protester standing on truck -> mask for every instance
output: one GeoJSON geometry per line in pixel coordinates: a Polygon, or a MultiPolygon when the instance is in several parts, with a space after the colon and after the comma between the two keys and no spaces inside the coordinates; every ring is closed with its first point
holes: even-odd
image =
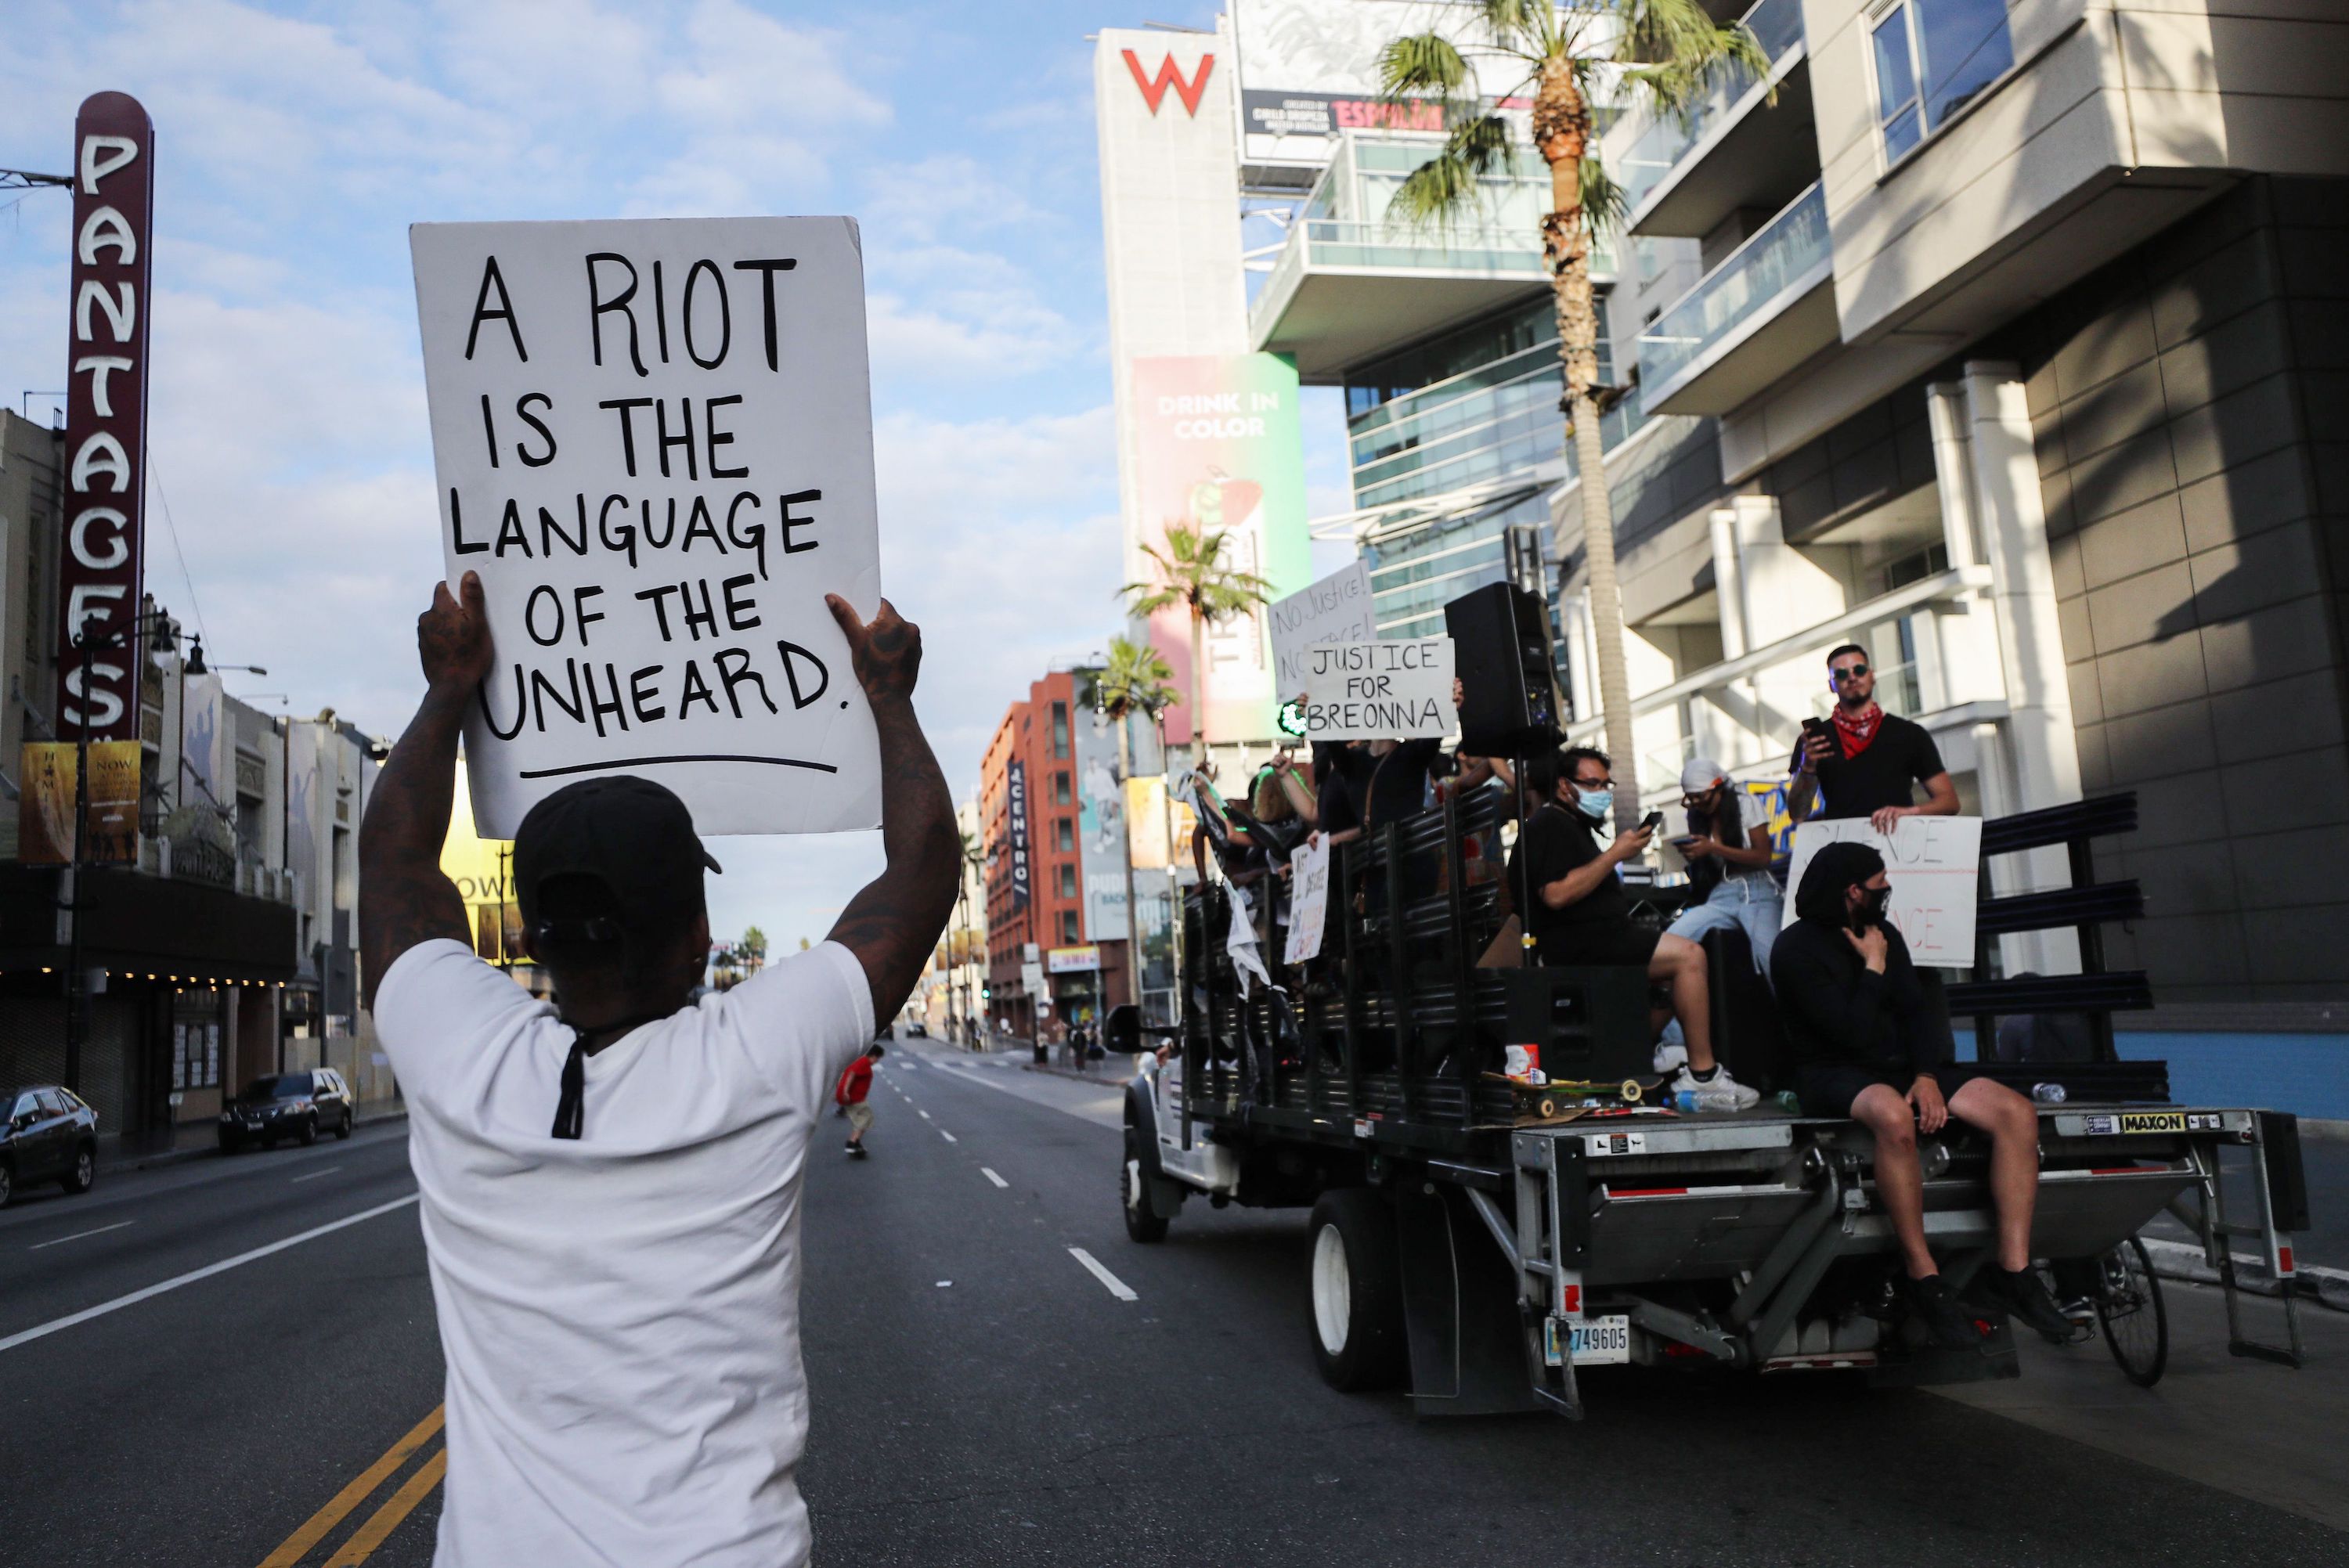
{"type": "Polygon", "coordinates": [[[1971,1316],[1944,1283],[1926,1239],[1918,1136],[1940,1134],[1952,1117],[1987,1135],[1991,1142],[1990,1187],[1997,1218],[1997,1259],[1983,1274],[1998,1304],[2055,1343],[2069,1337],[2069,1325],[2032,1267],[2030,1242],[2039,1174],[2037,1111],[2032,1102],[2007,1086],[1953,1068],[1905,942],[1884,917],[1890,889],[1882,856],[1863,843],[1837,842],[1825,845],[1811,861],[1796,892],[1797,921],[1781,934],[1772,958],[1776,995],[1796,1074],[1796,1091],[1806,1114],[1857,1119],[1874,1135],[1876,1198],[1892,1226],[1906,1268],[1905,1295],[1935,1341],[1954,1348],[1981,1343],[1971,1316]]]}
{"type": "Polygon", "coordinates": [[[1808,817],[1815,798],[1824,801],[1821,815],[1832,819],[1868,818],[1878,831],[1889,835],[1899,819],[1913,815],[1955,815],[1960,808],[1955,788],[1929,732],[1909,719],[1884,713],[1875,700],[1877,678],[1866,650],[1854,644],[1836,647],[1827,659],[1830,686],[1837,699],[1828,722],[1808,724],[1793,762],[1788,810],[1797,823],[1808,817]],[[1914,801],[1912,784],[1922,783],[1928,798],[1921,805],[1914,801]]]}
{"type": "Polygon", "coordinates": [[[1709,931],[1736,927],[1744,930],[1755,967],[1766,975],[1770,953],[1783,921],[1783,903],[1766,806],[1732,780],[1719,763],[1700,758],[1688,763],[1682,772],[1682,805],[1690,813],[1690,836],[1673,841],[1689,864],[1692,879],[1711,882],[1704,901],[1684,911],[1668,928],[1668,934],[1700,944],[1709,931]]]}
{"type": "Polygon", "coordinates": [[[885,600],[869,625],[839,598],[830,599],[877,727],[886,870],[851,901],[823,944],[774,964],[738,986],[692,1001],[709,949],[702,873],[714,869],[678,797],[641,777],[593,776],[541,799],[519,825],[512,862],[527,952],[554,976],[556,1005],[533,997],[472,953],[464,903],[439,863],[450,823],[460,729],[494,659],[481,583],[468,572],[456,596],[442,583],[417,628],[428,694],[380,773],[361,827],[360,925],[367,998],[410,1109],[409,1148],[446,1368],[446,1476],[436,1558],[439,1564],[695,1563],[709,1568],[786,1568],[807,1562],[812,1538],[793,1473],[807,1439],[808,1397],[798,1334],[801,1197],[807,1150],[829,1085],[904,1003],[945,925],[956,896],[961,849],[949,795],[912,708],[921,639],[885,600]]]}
{"type": "Polygon", "coordinates": [[[1743,1109],[1758,1101],[1758,1092],[1737,1082],[1714,1058],[1712,1047],[1708,975],[1702,949],[1683,938],[1663,934],[1635,923],[1616,868],[1646,850],[1653,829],[1636,825],[1602,846],[1597,834],[1613,811],[1609,758],[1588,747],[1529,758],[1524,772],[1526,818],[1506,872],[1511,897],[1525,899],[1524,926],[1536,939],[1535,954],[1542,964],[1638,965],[1651,980],[1670,986],[1671,1006],[1651,1021],[1658,1027],[1673,1016],[1681,1026],[1688,1057],[1671,1088],[1696,1093],[1707,1109],[1743,1109]]]}

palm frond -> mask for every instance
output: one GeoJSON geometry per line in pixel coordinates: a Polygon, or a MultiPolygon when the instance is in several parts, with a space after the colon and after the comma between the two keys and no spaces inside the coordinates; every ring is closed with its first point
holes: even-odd
{"type": "MultiPolygon", "coordinates": [[[[1727,78],[1757,79],[1767,74],[1770,63],[1756,36],[1741,22],[1716,24],[1696,0],[1618,0],[1619,34],[1614,57],[1626,67],[1624,83],[1648,98],[1659,111],[1686,120],[1709,88],[1727,78]]],[[[1775,102],[1775,88],[1768,98],[1775,102]]]]}
{"type": "Polygon", "coordinates": [[[1579,192],[1584,217],[1593,235],[1619,229],[1628,211],[1625,191],[1606,169],[1595,144],[1584,153],[1578,163],[1579,192]]]}
{"type": "Polygon", "coordinates": [[[1381,47],[1377,61],[1382,96],[1391,100],[1403,98],[1454,95],[1471,79],[1469,67],[1457,46],[1441,34],[1432,31],[1396,37],[1381,47]]]}
{"type": "Polygon", "coordinates": [[[1507,122],[1497,115],[1477,113],[1469,106],[1465,117],[1455,119],[1438,155],[1406,176],[1390,201],[1387,213],[1412,227],[1444,227],[1478,206],[1482,181],[1492,172],[1507,169],[1513,135],[1507,122]]]}

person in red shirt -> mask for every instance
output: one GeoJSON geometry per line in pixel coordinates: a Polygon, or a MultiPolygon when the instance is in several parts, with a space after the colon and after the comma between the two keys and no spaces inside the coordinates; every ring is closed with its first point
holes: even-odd
{"type": "Polygon", "coordinates": [[[872,1084],[874,1065],[885,1054],[884,1048],[877,1041],[843,1070],[835,1088],[835,1103],[844,1111],[852,1130],[844,1147],[850,1154],[859,1158],[867,1156],[861,1141],[873,1122],[873,1114],[866,1101],[872,1084]]]}

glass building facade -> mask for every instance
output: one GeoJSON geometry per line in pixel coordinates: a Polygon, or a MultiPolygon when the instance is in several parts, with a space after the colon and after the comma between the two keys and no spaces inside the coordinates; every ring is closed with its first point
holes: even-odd
{"type": "MultiPolygon", "coordinates": [[[[1382,638],[1438,634],[1444,630],[1443,604],[1467,592],[1510,576],[1509,534],[1547,539],[1549,490],[1575,472],[1559,407],[1564,389],[1552,303],[1543,295],[1350,373],[1346,387],[1352,490],[1357,510],[1393,509],[1393,521],[1369,519],[1358,543],[1371,577],[1375,611],[1382,638]],[[1411,505],[1475,487],[1457,508],[1411,505]]],[[[1611,449],[1640,422],[1636,396],[1619,404],[1603,418],[1602,438],[1611,449]]],[[[1601,382],[1612,380],[1603,294],[1599,298],[1601,382]]]]}

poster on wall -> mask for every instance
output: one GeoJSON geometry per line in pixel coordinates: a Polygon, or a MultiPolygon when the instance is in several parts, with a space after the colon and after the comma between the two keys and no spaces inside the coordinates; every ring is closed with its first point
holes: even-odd
{"type": "Polygon", "coordinates": [[[835,593],[869,619],[881,601],[861,240],[852,220],[834,217],[415,224],[411,239],[446,577],[481,573],[497,657],[465,727],[474,811],[484,834],[507,839],[533,802],[582,778],[638,773],[677,790],[706,834],[833,831],[879,826],[879,756],[874,723],[824,596],[835,593]]]}
{"type": "MultiPolygon", "coordinates": [[[[20,752],[17,860],[26,864],[66,865],[75,857],[74,818],[79,758],[78,746],[65,742],[26,742],[20,752]]],[[[139,804],[141,772],[141,743],[130,741],[93,741],[88,748],[91,773],[85,799],[81,860],[88,864],[136,863],[140,853],[139,804]]]]}
{"type": "MultiPolygon", "coordinates": [[[[1269,599],[1279,599],[1306,585],[1309,562],[1296,370],[1277,356],[1257,355],[1141,357],[1133,363],[1133,407],[1137,442],[1135,490],[1143,542],[1164,551],[1168,525],[1226,535],[1223,563],[1268,581],[1269,599]]],[[[1204,635],[1206,737],[1209,741],[1259,740],[1275,736],[1278,707],[1264,607],[1208,625],[1204,635]]],[[[1158,612],[1149,622],[1149,640],[1174,671],[1173,687],[1182,696],[1164,717],[1169,744],[1188,744],[1192,737],[1191,626],[1186,610],[1178,604],[1158,612]]],[[[1129,580],[1154,583],[1156,570],[1139,547],[1129,551],[1129,580]]]]}
{"type": "Polygon", "coordinates": [[[1127,939],[1126,877],[1127,830],[1123,790],[1120,786],[1117,723],[1097,711],[1084,710],[1076,714],[1073,723],[1079,799],[1080,867],[1084,903],[1083,933],[1088,943],[1127,939]]]}

